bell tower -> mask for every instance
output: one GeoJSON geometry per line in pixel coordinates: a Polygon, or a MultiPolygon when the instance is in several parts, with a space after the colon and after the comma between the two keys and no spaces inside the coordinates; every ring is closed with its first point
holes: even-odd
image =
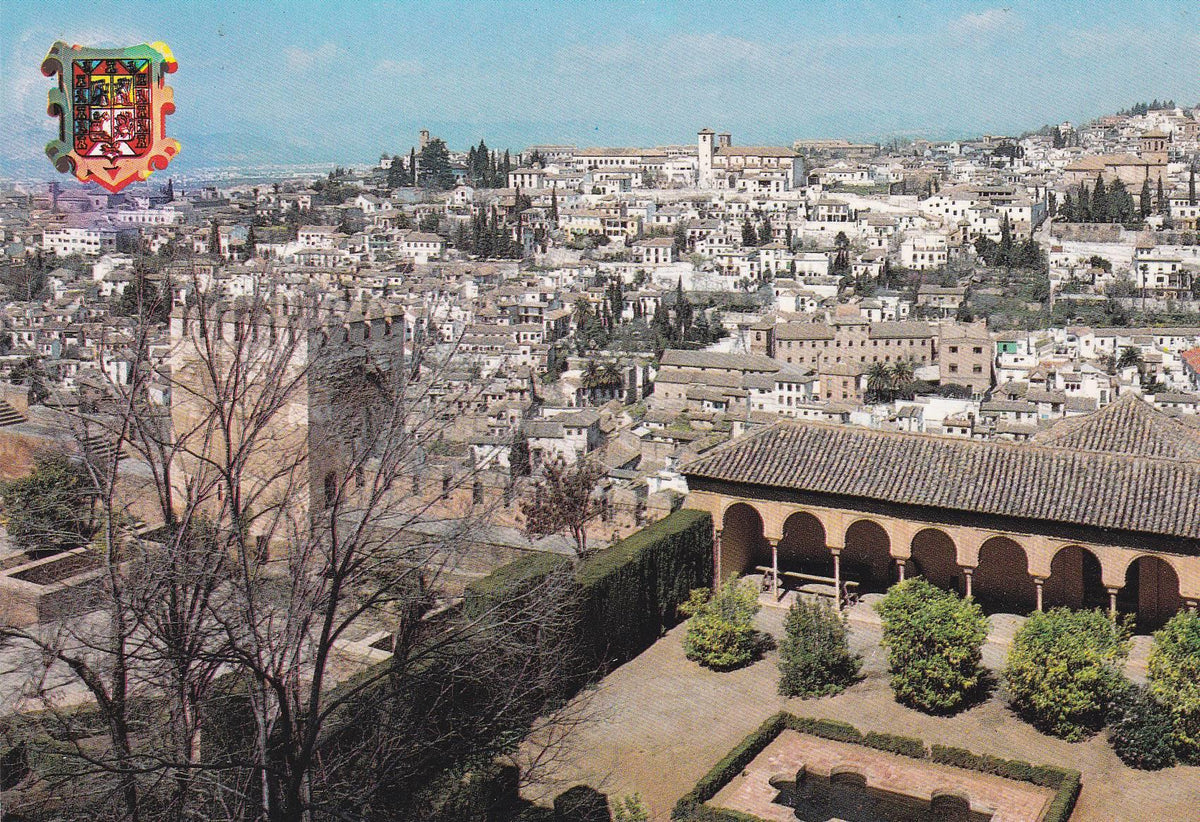
{"type": "Polygon", "coordinates": [[[714,187],[713,178],[713,161],[715,132],[707,128],[698,132],[698,187],[702,189],[710,189],[714,187]]]}

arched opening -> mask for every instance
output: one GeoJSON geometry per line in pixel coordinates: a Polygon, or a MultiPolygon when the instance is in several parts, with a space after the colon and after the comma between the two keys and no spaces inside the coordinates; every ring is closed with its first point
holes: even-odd
{"type": "Polygon", "coordinates": [[[1126,570],[1125,585],[1118,595],[1117,605],[1120,612],[1136,614],[1136,628],[1139,633],[1148,633],[1158,629],[1180,609],[1182,604],[1180,595],[1178,575],[1170,563],[1160,557],[1142,556],[1134,560],[1126,570]]]}
{"type": "Polygon", "coordinates": [[[813,514],[798,512],[789,516],[783,525],[783,535],[778,547],[780,569],[784,570],[829,577],[833,576],[833,557],[827,546],[825,530],[821,523],[813,514]]]}
{"type": "Polygon", "coordinates": [[[890,541],[884,529],[876,523],[866,520],[859,520],[847,528],[845,544],[841,557],[841,579],[859,582],[859,593],[876,593],[885,591],[893,583],[893,559],[890,554],[890,541]]]}
{"type": "Polygon", "coordinates": [[[1027,557],[1022,547],[1012,540],[1004,537],[992,537],[981,546],[978,565],[974,572],[973,594],[987,612],[1027,613],[1036,607],[1036,586],[1028,570],[1027,557]]]}
{"type": "Polygon", "coordinates": [[[331,471],[325,474],[323,481],[323,507],[327,508],[332,507],[335,501],[337,492],[337,481],[336,474],[331,471]]]}
{"type": "Polygon", "coordinates": [[[1051,573],[1044,585],[1044,608],[1063,606],[1075,609],[1108,608],[1107,588],[1103,585],[1100,561],[1090,550],[1075,545],[1062,548],[1054,557],[1051,564],[1051,573]]]}
{"type": "Polygon", "coordinates": [[[937,529],[924,529],[914,536],[911,545],[911,558],[907,565],[907,573],[921,576],[932,584],[949,591],[961,592],[961,573],[957,561],[957,551],[954,543],[948,535],[937,529]]]}
{"type": "Polygon", "coordinates": [[[721,581],[745,573],[752,565],[763,564],[761,560],[765,551],[767,555],[766,565],[770,562],[768,549],[763,534],[763,520],[756,509],[746,503],[735,503],[725,511],[721,536],[721,581]]]}

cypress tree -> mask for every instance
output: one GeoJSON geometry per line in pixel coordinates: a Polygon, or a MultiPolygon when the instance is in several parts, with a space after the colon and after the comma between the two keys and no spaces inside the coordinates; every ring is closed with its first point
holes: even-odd
{"type": "Polygon", "coordinates": [[[1190,174],[1189,178],[1188,191],[1189,205],[1196,205],[1197,201],[1196,196],[1196,170],[1194,164],[1190,169],[1190,174]]]}
{"type": "Polygon", "coordinates": [[[757,233],[748,215],[744,220],[742,227],[742,246],[749,247],[757,245],[757,233]]]}
{"type": "Polygon", "coordinates": [[[1162,180],[1161,176],[1159,176],[1157,183],[1156,212],[1160,214],[1164,213],[1166,204],[1162,180]]]}
{"type": "Polygon", "coordinates": [[[1140,215],[1143,220],[1151,213],[1151,195],[1148,177],[1144,179],[1139,198],[1139,211],[1140,215]]]}
{"type": "Polygon", "coordinates": [[[764,217],[759,230],[759,245],[766,245],[773,241],[773,233],[771,224],[769,218],[764,217]]]}
{"type": "Polygon", "coordinates": [[[1092,193],[1092,220],[1095,222],[1109,222],[1109,201],[1108,194],[1101,175],[1098,173],[1096,183],[1092,193]]]}
{"type": "Polygon", "coordinates": [[[550,220],[557,226],[559,218],[558,205],[556,189],[552,189],[552,193],[550,209],[550,220]]]}

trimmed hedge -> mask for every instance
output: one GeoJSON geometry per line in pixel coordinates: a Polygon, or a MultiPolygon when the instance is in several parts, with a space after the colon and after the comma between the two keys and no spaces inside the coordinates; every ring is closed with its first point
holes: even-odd
{"type": "Polygon", "coordinates": [[[531,553],[498,568],[486,576],[471,582],[465,589],[462,610],[467,618],[477,618],[493,608],[516,600],[534,590],[555,572],[564,571],[572,566],[570,558],[557,554],[542,552],[531,553]]]}
{"type": "Polygon", "coordinates": [[[688,600],[690,590],[712,586],[712,520],[708,512],[682,509],[583,561],[576,576],[581,588],[583,639],[591,645],[591,657],[601,665],[619,664],[641,653],[678,622],[677,607],[688,600]]]}
{"type": "MultiPolygon", "coordinates": [[[[582,561],[574,571],[579,601],[578,634],[581,651],[599,669],[622,663],[640,653],[680,620],[676,611],[692,589],[712,586],[712,520],[708,512],[682,509],[582,561]]],[[[519,601],[555,573],[572,567],[571,559],[557,554],[533,553],[508,564],[469,584],[464,595],[463,614],[474,619],[499,606],[519,601]]]]}
{"type": "Polygon", "coordinates": [[[764,750],[787,726],[788,713],[779,713],[770,717],[718,762],[689,792],[679,799],[672,813],[672,820],[687,820],[691,822],[717,822],[723,820],[742,822],[756,822],[756,818],[735,812],[709,808],[704,805],[729,781],[738,774],[764,750]]]}
{"type": "Polygon", "coordinates": [[[934,744],[927,750],[923,741],[913,738],[874,732],[863,734],[854,726],[841,722],[800,717],[782,712],[771,716],[723,758],[686,794],[678,800],[671,817],[676,822],[763,822],[756,817],[735,811],[708,807],[704,804],[760,754],[783,730],[788,729],[832,740],[864,745],[901,755],[1029,783],[1057,791],[1042,822],[1068,822],[1082,785],[1079,771],[972,753],[964,749],[934,744]]]}
{"type": "Polygon", "coordinates": [[[864,745],[881,750],[917,759],[924,759],[927,755],[927,750],[923,741],[915,738],[871,731],[866,734],[863,740],[864,745]]]}

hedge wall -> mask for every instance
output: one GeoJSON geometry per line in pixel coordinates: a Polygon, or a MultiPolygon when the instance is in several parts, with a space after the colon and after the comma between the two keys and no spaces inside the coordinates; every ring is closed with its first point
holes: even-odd
{"type": "Polygon", "coordinates": [[[928,750],[920,739],[873,732],[863,734],[854,726],[837,721],[799,717],[783,712],[769,718],[721,760],[686,794],[676,804],[671,818],[677,822],[763,822],[756,817],[731,810],[710,808],[704,804],[766,748],[783,730],[788,729],[832,740],[864,745],[915,758],[1026,782],[1057,791],[1042,822],[1067,822],[1072,812],[1081,787],[1081,776],[1078,771],[973,753],[964,749],[933,744],[928,750]]]}
{"type": "Polygon", "coordinates": [[[578,570],[577,579],[581,587],[581,605],[582,639],[591,645],[591,657],[602,666],[622,663],[642,652],[678,621],[676,610],[693,588],[710,587],[712,583],[712,520],[708,512],[681,509],[586,560],[578,570]]]}
{"type": "Polygon", "coordinates": [[[537,587],[554,572],[571,568],[571,559],[563,555],[541,552],[528,554],[495,570],[486,576],[471,582],[464,591],[463,614],[470,618],[476,618],[496,606],[514,601],[537,587]]]}
{"type": "MultiPolygon", "coordinates": [[[[579,588],[579,641],[582,651],[598,669],[619,664],[642,652],[678,621],[676,610],[692,589],[712,585],[712,520],[707,512],[682,509],[586,559],[575,569],[575,580],[579,588]]],[[[571,559],[560,555],[535,553],[508,564],[467,586],[462,612],[474,619],[495,607],[520,600],[553,573],[570,567],[571,559]]]]}

